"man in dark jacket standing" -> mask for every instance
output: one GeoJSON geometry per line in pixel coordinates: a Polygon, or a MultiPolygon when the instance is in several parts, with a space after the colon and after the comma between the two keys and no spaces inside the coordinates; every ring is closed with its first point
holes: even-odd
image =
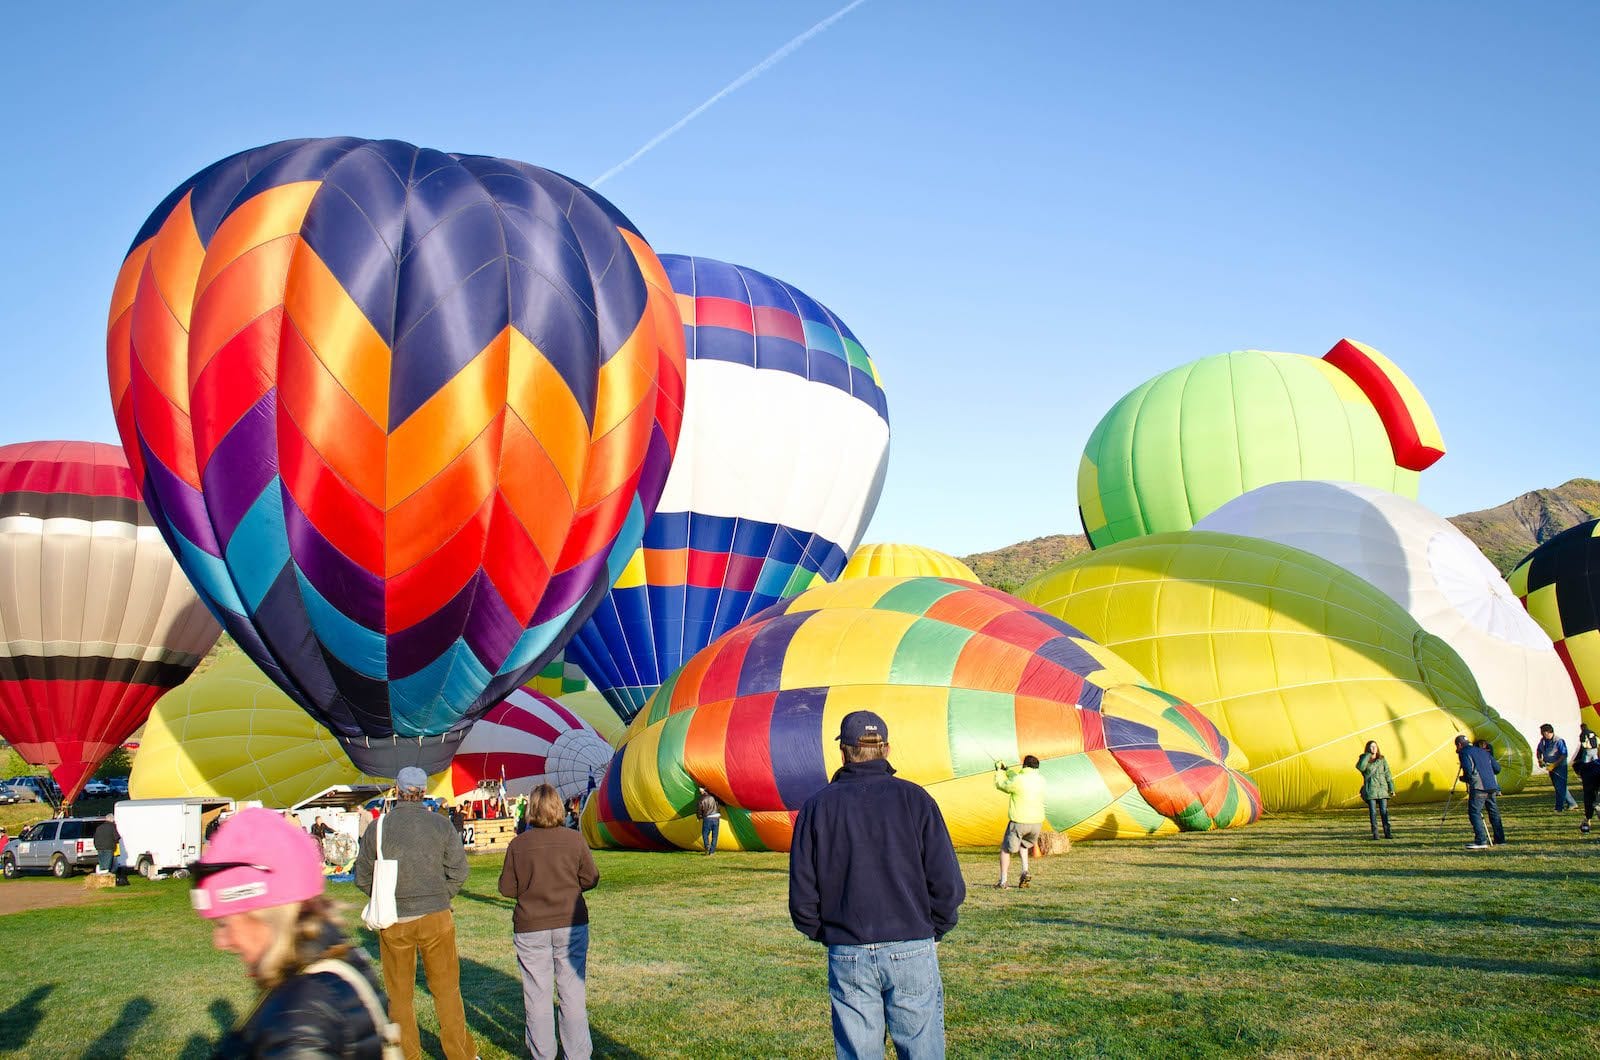
{"type": "Polygon", "coordinates": [[[836,1053],[840,1057],[882,1057],[886,1024],[901,1060],[921,1060],[945,1056],[943,993],[935,944],[955,925],[966,890],[948,831],[935,801],[920,786],[896,778],[888,760],[888,730],[882,718],[870,711],[855,711],[843,718],[838,739],[843,763],[830,784],[805,802],[796,821],[790,861],[789,903],[792,921],[801,933],[828,946],[829,988],[836,1053]]]}
{"type": "Polygon", "coordinates": [[[1505,838],[1496,798],[1501,789],[1495,776],[1502,767],[1488,752],[1471,744],[1466,736],[1458,734],[1454,740],[1462,775],[1468,786],[1468,816],[1474,831],[1474,841],[1466,846],[1470,850],[1481,850],[1489,848],[1489,836],[1485,828],[1483,817],[1487,809],[1495,845],[1505,844],[1505,838]]]}
{"type": "Polygon", "coordinates": [[[97,874],[106,874],[110,872],[114,862],[115,852],[119,842],[119,837],[113,816],[108,815],[96,828],[92,836],[98,859],[97,874]]]}
{"type": "Polygon", "coordinates": [[[468,865],[460,837],[445,817],[430,812],[422,801],[427,783],[427,773],[414,766],[401,769],[396,779],[398,803],[361,837],[355,873],[358,889],[370,896],[380,828],[384,858],[397,861],[396,908],[399,920],[379,932],[381,960],[391,1019],[401,1027],[401,1045],[407,1060],[416,1060],[422,1056],[414,1005],[416,962],[420,952],[440,1027],[440,1043],[448,1060],[474,1060],[477,1047],[467,1030],[459,977],[459,963],[451,903],[468,876],[468,865]]]}

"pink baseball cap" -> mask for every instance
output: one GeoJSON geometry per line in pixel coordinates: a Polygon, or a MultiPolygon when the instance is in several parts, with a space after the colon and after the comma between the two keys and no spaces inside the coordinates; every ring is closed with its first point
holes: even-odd
{"type": "Polygon", "coordinates": [[[208,919],[303,901],[323,893],[322,854],[316,842],[300,828],[272,810],[256,807],[239,811],[221,824],[201,860],[190,867],[196,880],[191,896],[195,910],[208,919]]]}

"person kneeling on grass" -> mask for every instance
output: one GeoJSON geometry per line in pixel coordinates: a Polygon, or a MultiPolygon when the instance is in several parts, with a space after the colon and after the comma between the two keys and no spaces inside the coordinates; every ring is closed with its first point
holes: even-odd
{"type": "Polygon", "coordinates": [[[583,893],[597,886],[599,874],[583,836],[563,826],[563,805],[557,790],[545,783],[533,790],[529,803],[529,827],[508,846],[499,882],[499,893],[516,901],[513,913],[514,944],[522,975],[525,1016],[525,1043],[534,1060],[552,1060],[556,1055],[555,995],[560,995],[560,1045],[567,1060],[587,1060],[593,1049],[586,1010],[586,981],[589,917],[583,893]]]}
{"type": "Polygon", "coordinates": [[[387,1018],[367,956],[344,937],[333,904],[326,898],[321,853],[315,841],[295,825],[267,808],[246,808],[220,826],[203,859],[188,866],[194,881],[192,903],[201,916],[213,922],[213,946],[238,955],[262,995],[246,1019],[219,1043],[215,1058],[276,1057],[323,1057],[347,1060],[377,1060],[398,1047],[399,1031],[387,1018]]]}
{"type": "Polygon", "coordinates": [[[1009,794],[1009,823],[1000,848],[998,890],[1007,888],[1011,855],[1020,851],[1022,872],[1019,881],[1021,887],[1028,887],[1032,880],[1029,868],[1029,854],[1037,844],[1043,827],[1045,783],[1039,772],[1040,762],[1037,757],[1028,754],[1019,767],[1007,767],[1000,761],[995,762],[995,788],[1009,794]]]}

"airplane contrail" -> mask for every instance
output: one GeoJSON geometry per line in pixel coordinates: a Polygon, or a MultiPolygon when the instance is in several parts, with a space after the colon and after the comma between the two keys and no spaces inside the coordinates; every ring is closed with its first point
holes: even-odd
{"type": "Polygon", "coordinates": [[[867,0],[852,0],[847,5],[793,38],[696,107],[672,125],[652,138],[627,158],[590,182],[590,187],[597,187],[624,170],[661,143],[679,131],[717,102],[756,78],[865,2],[867,0]]]}

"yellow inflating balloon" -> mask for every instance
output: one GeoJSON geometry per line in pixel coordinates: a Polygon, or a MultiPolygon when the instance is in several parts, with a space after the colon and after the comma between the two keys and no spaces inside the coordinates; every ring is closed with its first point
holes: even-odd
{"type": "Polygon", "coordinates": [[[1024,586],[1019,595],[1113,650],[1157,685],[1195,705],[1245,753],[1267,810],[1295,810],[1360,805],[1360,775],[1353,767],[1367,740],[1376,740],[1392,765],[1398,802],[1438,800],[1451,790],[1458,769],[1453,744],[1457,732],[1490,739],[1504,768],[1499,781],[1510,792],[1521,788],[1532,764],[1524,738],[1485,704],[1469,669],[1446,643],[1426,632],[1392,599],[1347,571],[1309,553],[1263,540],[1216,533],[1163,533],[1122,542],[1070,560],[1024,586]]]}
{"type": "Polygon", "coordinates": [[[619,746],[627,725],[620,717],[598,689],[591,687],[557,697],[557,701],[595,729],[601,737],[614,747],[619,746]]]}
{"type": "MultiPolygon", "coordinates": [[[[223,797],[238,801],[257,800],[271,807],[289,807],[335,784],[391,784],[390,780],[366,776],[353,766],[332,734],[296,704],[244,655],[221,657],[210,668],[162,697],[153,709],[134,760],[128,786],[131,798],[223,797]]],[[[442,793],[448,772],[430,779],[434,794],[442,793]]]]}
{"type": "Polygon", "coordinates": [[[885,543],[868,543],[860,546],[855,550],[837,580],[880,576],[903,577],[925,576],[951,578],[975,582],[980,580],[972,570],[958,559],[943,552],[911,544],[885,543]]]}

